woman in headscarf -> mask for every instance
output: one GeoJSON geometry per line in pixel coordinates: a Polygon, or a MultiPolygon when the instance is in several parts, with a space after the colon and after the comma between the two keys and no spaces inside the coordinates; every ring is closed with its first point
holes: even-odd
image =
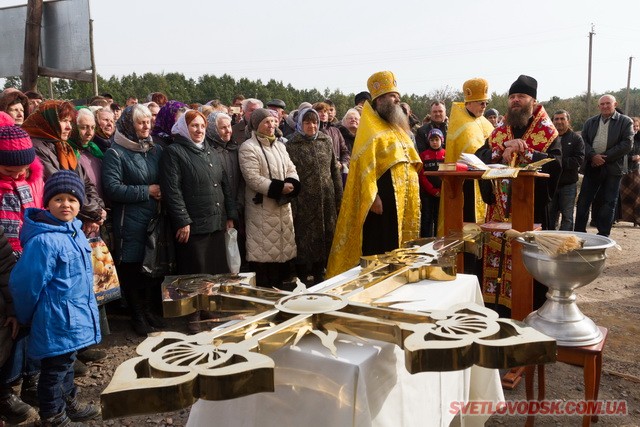
{"type": "MultiPolygon", "coordinates": [[[[225,243],[225,231],[234,226],[233,220],[237,218],[237,209],[226,174],[217,156],[205,138],[206,119],[200,111],[189,110],[179,117],[172,130],[174,142],[164,152],[161,162],[162,173],[161,180],[161,189],[172,225],[175,230],[177,268],[179,274],[220,274],[229,272],[226,256],[225,243]]],[[[188,331],[196,333],[200,331],[200,311],[189,317],[188,331]]]]}
{"type": "Polygon", "coordinates": [[[247,242],[247,260],[252,262],[256,275],[257,286],[282,288],[283,284],[290,276],[290,262],[296,255],[295,237],[290,202],[300,192],[300,184],[295,166],[289,157],[285,146],[275,135],[277,120],[270,110],[260,108],[253,111],[249,121],[252,136],[241,144],[239,152],[240,167],[246,183],[245,194],[245,211],[247,242]]]}
{"type": "Polygon", "coordinates": [[[320,121],[319,114],[315,109],[307,108],[299,113],[295,132],[288,141],[286,148],[298,172],[301,190],[297,198],[292,201],[292,206],[297,250],[296,267],[298,277],[306,284],[309,275],[313,275],[313,285],[324,281],[324,271],[331,248],[335,226],[342,196],[342,179],[339,164],[334,153],[330,136],[319,131],[320,121]]]}
{"type": "Polygon", "coordinates": [[[245,184],[240,169],[238,155],[238,144],[232,140],[232,132],[231,117],[223,112],[212,112],[207,118],[206,140],[217,156],[227,176],[232,196],[236,203],[238,211],[239,219],[242,219],[244,207],[244,188],[245,184]]]}
{"type": "Polygon", "coordinates": [[[156,328],[164,328],[165,322],[151,311],[152,296],[158,285],[155,280],[141,272],[142,262],[144,258],[148,224],[156,212],[161,196],[159,181],[159,165],[162,148],[153,144],[150,134],[151,111],[143,105],[134,105],[126,108],[116,124],[114,142],[104,155],[102,172],[103,188],[106,197],[111,201],[114,233],[113,253],[122,290],[127,300],[131,313],[133,329],[141,336],[145,336],[156,328]]]}
{"type": "Polygon", "coordinates": [[[189,110],[178,119],[172,130],[174,141],[164,152],[161,163],[162,170],[161,187],[168,214],[175,230],[177,262],[178,272],[182,274],[194,274],[198,273],[219,274],[229,272],[226,259],[224,234],[227,228],[233,228],[233,219],[237,218],[236,206],[227,177],[218,158],[205,138],[206,120],[203,114],[195,110],[189,110]]]}
{"type": "Polygon", "coordinates": [[[173,142],[172,133],[172,127],[176,122],[180,114],[184,113],[188,107],[187,105],[179,101],[171,100],[161,107],[156,117],[155,124],[151,132],[154,144],[159,145],[163,148],[165,148],[173,142]]]}
{"type": "Polygon", "coordinates": [[[59,170],[69,170],[78,174],[85,184],[86,201],[82,205],[78,217],[83,223],[83,230],[87,236],[98,232],[100,226],[106,217],[103,200],[99,197],[95,184],[89,179],[86,171],[77,158],[72,147],[68,142],[72,128],[71,123],[75,120],[76,112],[72,104],[68,102],[57,100],[51,100],[41,103],[38,107],[25,121],[22,127],[30,136],[37,154],[44,166],[44,180],[59,170]]]}

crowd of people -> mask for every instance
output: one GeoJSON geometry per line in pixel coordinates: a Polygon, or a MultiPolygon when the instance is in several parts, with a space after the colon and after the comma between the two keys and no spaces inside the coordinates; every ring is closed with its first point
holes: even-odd
{"type": "MultiPolygon", "coordinates": [[[[488,82],[478,77],[463,84],[464,101],[453,103],[449,117],[444,102],[435,100],[423,121],[413,115],[410,105],[402,103],[394,73],[385,71],[373,74],[341,120],[331,99],[309,100],[292,109],[279,99],[263,101],[238,95],[228,106],[218,100],[191,105],[158,92],[149,94],[145,104],[130,96],[122,108],[106,93],[78,105],[61,100],[46,100],[37,93],[6,89],[0,97],[0,340],[0,417],[18,423],[39,408],[43,425],[61,425],[98,417],[99,408],[79,402],[72,378],[84,361],[105,356],[91,347],[101,341],[87,237],[102,236],[113,256],[133,331],[142,336],[167,326],[158,312],[160,280],[143,272],[148,223],[161,214],[171,222],[178,274],[228,274],[224,233],[233,227],[238,231],[243,270],[256,272],[256,285],[291,291],[299,278],[308,287],[356,266],[361,256],[385,253],[415,238],[443,235],[444,191],[439,177],[423,175],[422,171],[437,170],[442,162],[456,162],[462,153],[475,154],[486,163],[525,164],[547,159],[541,169],[551,177],[535,181],[534,220],[544,229],[585,231],[590,216],[599,234],[608,235],[617,218],[640,225],[638,164],[640,159],[640,118],[630,118],[619,112],[613,95],[599,98],[600,113],[587,121],[581,134],[572,130],[569,111],[559,110],[550,117],[537,99],[537,80],[520,75],[509,88],[508,112],[489,109],[488,82]],[[585,175],[578,189],[579,172],[585,175]]],[[[464,184],[464,220],[477,223],[510,221],[511,182],[507,179],[464,184]]],[[[482,288],[486,300],[510,307],[510,283],[498,278],[498,258],[509,255],[509,249],[485,253],[482,288]]],[[[196,333],[207,312],[198,312],[187,319],[189,331],[196,333]]]]}

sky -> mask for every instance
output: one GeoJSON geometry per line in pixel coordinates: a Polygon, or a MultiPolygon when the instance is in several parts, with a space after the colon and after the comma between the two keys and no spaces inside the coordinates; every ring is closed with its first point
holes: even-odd
{"type": "MultiPolygon", "coordinates": [[[[464,81],[476,77],[488,79],[490,92],[505,93],[519,74],[528,74],[538,80],[538,100],[545,101],[554,96],[566,98],[587,93],[589,31],[593,28],[592,94],[627,88],[629,57],[633,57],[631,88],[640,87],[640,27],[637,23],[640,16],[640,1],[551,0],[525,1],[412,0],[396,1],[366,0],[327,0],[320,2],[285,0],[269,2],[257,0],[232,1],[216,0],[91,0],[90,5],[94,26],[95,57],[98,73],[104,77],[150,72],[180,72],[193,79],[204,74],[221,75],[225,73],[237,79],[242,78],[281,81],[298,89],[338,89],[347,94],[366,90],[366,80],[374,71],[393,70],[401,93],[429,94],[447,87],[460,90],[464,81]]],[[[0,0],[0,7],[25,2],[0,0]]]]}

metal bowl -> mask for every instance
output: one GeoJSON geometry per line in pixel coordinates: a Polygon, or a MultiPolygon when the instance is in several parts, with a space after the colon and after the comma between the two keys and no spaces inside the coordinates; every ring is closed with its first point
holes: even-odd
{"type": "MultiPolygon", "coordinates": [[[[554,256],[547,255],[535,242],[522,238],[516,239],[522,246],[522,258],[526,269],[534,278],[548,287],[547,300],[541,308],[528,315],[525,320],[526,324],[556,339],[559,346],[584,346],[596,344],[602,340],[602,334],[594,322],[580,311],[576,303],[575,289],[587,285],[598,277],[604,268],[606,249],[613,247],[616,243],[607,237],[579,232],[571,232],[584,241],[583,248],[554,256]]],[[[542,233],[569,233],[564,231],[545,231],[542,233]]]]}
{"type": "Polygon", "coordinates": [[[552,231],[542,231],[546,234],[550,233],[573,234],[584,241],[583,248],[555,256],[548,255],[534,242],[520,238],[516,239],[522,246],[522,254],[523,262],[528,272],[540,282],[551,288],[565,291],[574,290],[588,284],[597,278],[603,272],[606,256],[605,250],[612,247],[617,243],[608,237],[580,232],[552,231]]]}

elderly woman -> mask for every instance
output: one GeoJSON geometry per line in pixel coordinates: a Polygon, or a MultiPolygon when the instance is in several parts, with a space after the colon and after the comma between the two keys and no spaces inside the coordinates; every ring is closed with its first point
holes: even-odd
{"type": "Polygon", "coordinates": [[[330,137],[319,131],[320,117],[315,109],[304,109],[299,113],[296,131],[286,145],[287,151],[298,172],[302,190],[292,204],[297,251],[296,268],[298,277],[308,285],[307,278],[311,273],[314,285],[324,280],[324,271],[331,248],[338,212],[342,196],[342,180],[339,164],[333,151],[330,137]]]}
{"type": "Polygon", "coordinates": [[[268,287],[273,286],[281,288],[290,275],[289,263],[296,255],[295,236],[290,201],[300,192],[300,184],[295,166],[290,159],[284,144],[275,137],[277,119],[270,110],[260,108],[253,111],[250,118],[251,137],[240,146],[239,155],[240,167],[246,183],[245,196],[245,212],[247,243],[247,260],[253,263],[256,274],[256,281],[259,286],[268,287]]]}
{"type": "Polygon", "coordinates": [[[86,201],[82,205],[78,217],[83,223],[83,230],[88,236],[98,232],[100,226],[106,217],[103,201],[98,194],[95,184],[91,181],[85,169],[78,160],[72,147],[68,142],[72,128],[71,123],[75,120],[76,112],[72,104],[58,100],[50,100],[40,104],[37,110],[26,119],[22,127],[30,136],[37,154],[44,166],[44,174],[45,180],[54,173],[60,170],[70,170],[78,174],[85,184],[86,201]]]}
{"type": "Polygon", "coordinates": [[[318,113],[319,121],[318,125],[320,131],[326,134],[330,137],[332,144],[335,157],[339,164],[341,172],[347,172],[350,159],[350,150],[347,146],[343,136],[339,129],[337,127],[330,125],[329,118],[329,112],[331,108],[329,105],[323,102],[320,102],[313,104],[313,109],[318,113]]]}
{"type": "Polygon", "coordinates": [[[14,91],[4,95],[0,99],[0,111],[6,112],[8,114],[13,118],[17,126],[21,126],[29,113],[29,100],[21,91],[14,91]]]}
{"type": "Polygon", "coordinates": [[[360,119],[360,114],[357,109],[351,107],[345,114],[343,118],[340,126],[338,127],[341,133],[350,152],[352,152],[356,134],[359,125],[360,119]]]}
{"type": "Polygon", "coordinates": [[[96,127],[93,140],[103,153],[110,147],[113,142],[113,138],[115,131],[115,116],[113,111],[107,107],[103,107],[95,110],[94,113],[96,127]]]}
{"type": "Polygon", "coordinates": [[[150,134],[151,112],[144,105],[135,105],[126,108],[116,124],[114,142],[104,155],[102,174],[104,194],[111,201],[114,230],[114,245],[113,252],[121,287],[129,305],[134,331],[142,336],[146,336],[154,327],[161,328],[165,323],[151,311],[152,293],[157,282],[140,272],[145,250],[148,223],[156,213],[161,196],[159,181],[159,165],[162,148],[153,144],[150,134]]]}
{"type": "Polygon", "coordinates": [[[182,114],[188,108],[187,105],[179,101],[171,100],[161,107],[156,117],[155,125],[152,129],[151,135],[155,144],[165,148],[173,142],[172,133],[172,128],[181,113],[182,114]]]}
{"type": "Polygon", "coordinates": [[[69,139],[69,143],[73,149],[80,163],[84,168],[88,177],[95,186],[100,197],[104,200],[102,186],[102,159],[104,155],[100,148],[92,141],[96,130],[96,123],[94,115],[88,108],[82,108],[78,110],[76,119],[72,126],[72,130],[69,139]]]}

